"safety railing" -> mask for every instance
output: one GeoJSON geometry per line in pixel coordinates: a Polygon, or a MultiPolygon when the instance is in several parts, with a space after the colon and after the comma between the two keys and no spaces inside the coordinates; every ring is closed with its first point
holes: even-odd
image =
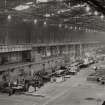
{"type": "Polygon", "coordinates": [[[22,45],[0,45],[0,52],[9,52],[18,51],[22,51],[31,50],[32,49],[31,45],[24,44],[22,45]]]}

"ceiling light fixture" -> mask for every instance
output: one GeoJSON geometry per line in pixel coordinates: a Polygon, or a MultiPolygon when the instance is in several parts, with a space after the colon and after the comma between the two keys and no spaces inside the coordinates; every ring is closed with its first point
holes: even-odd
{"type": "Polygon", "coordinates": [[[73,29],[72,25],[71,27],[70,25],[70,29],[73,29]]]}
{"type": "Polygon", "coordinates": [[[37,22],[37,19],[34,19],[34,24],[38,23],[37,22]]]}
{"type": "Polygon", "coordinates": [[[89,12],[90,11],[90,7],[88,6],[86,6],[86,12],[89,12]]]}
{"type": "Polygon", "coordinates": [[[7,19],[10,20],[11,20],[12,16],[11,18],[11,15],[8,15],[7,19]]]}
{"type": "Polygon", "coordinates": [[[45,14],[45,17],[50,17],[50,14],[45,14]]]}
{"type": "Polygon", "coordinates": [[[60,12],[62,11],[57,11],[58,14],[62,13],[60,12]]]}
{"type": "Polygon", "coordinates": [[[89,12],[88,15],[92,15],[92,12],[89,12]]]}
{"type": "Polygon", "coordinates": [[[97,10],[96,12],[95,10],[94,15],[97,16],[98,14],[97,10]]]}
{"type": "Polygon", "coordinates": [[[104,19],[104,15],[103,14],[99,17],[102,19],[104,19]]]}
{"type": "Polygon", "coordinates": [[[81,27],[79,27],[79,30],[81,30],[81,27]]]}
{"type": "Polygon", "coordinates": [[[54,16],[54,13],[50,14],[53,16],[54,16]]]}
{"type": "Polygon", "coordinates": [[[47,24],[46,20],[45,22],[44,20],[44,26],[48,25],[47,24]]]}
{"type": "Polygon", "coordinates": [[[62,24],[59,24],[59,28],[63,27],[62,26],[62,24]]]}
{"type": "Polygon", "coordinates": [[[75,30],[77,30],[77,27],[75,25],[75,30]]]}

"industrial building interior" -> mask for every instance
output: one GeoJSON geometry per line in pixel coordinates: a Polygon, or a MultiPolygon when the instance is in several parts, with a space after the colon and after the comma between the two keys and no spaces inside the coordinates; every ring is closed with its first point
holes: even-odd
{"type": "Polygon", "coordinates": [[[0,0],[0,105],[105,105],[105,0],[0,0]]]}

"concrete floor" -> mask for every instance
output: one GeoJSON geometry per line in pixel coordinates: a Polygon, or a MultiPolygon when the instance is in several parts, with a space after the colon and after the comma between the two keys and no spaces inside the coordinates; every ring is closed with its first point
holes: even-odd
{"type": "Polygon", "coordinates": [[[86,77],[91,73],[93,72],[91,68],[93,67],[89,67],[89,68],[84,69],[80,71],[77,75],[73,76],[69,79],[68,78],[65,82],[57,83],[49,83],[47,84],[34,94],[34,96],[18,95],[9,96],[5,94],[0,94],[0,105],[101,105],[105,98],[105,86],[98,83],[94,83],[92,82],[86,81],[86,77]]]}

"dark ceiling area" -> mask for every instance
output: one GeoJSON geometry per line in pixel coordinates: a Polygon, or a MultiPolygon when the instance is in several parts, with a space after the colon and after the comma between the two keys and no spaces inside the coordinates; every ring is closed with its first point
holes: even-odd
{"type": "MultiPolygon", "coordinates": [[[[68,28],[72,28],[74,27],[76,29],[90,31],[105,31],[105,16],[104,18],[105,12],[105,0],[49,0],[46,2],[37,2],[37,0],[0,0],[0,18],[4,16],[6,16],[9,21],[14,21],[15,19],[15,23],[21,21],[28,23],[28,22],[32,22],[35,24],[37,24],[39,22],[43,22],[44,25],[48,24],[49,25],[56,25],[60,27],[68,28]]],[[[38,0],[40,1],[42,0],[38,0]]]]}

